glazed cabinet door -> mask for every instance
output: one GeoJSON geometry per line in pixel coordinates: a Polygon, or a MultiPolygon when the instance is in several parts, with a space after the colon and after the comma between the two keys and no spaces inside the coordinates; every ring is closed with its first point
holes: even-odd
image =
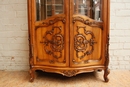
{"type": "Polygon", "coordinates": [[[34,28],[33,36],[34,44],[34,60],[34,65],[38,65],[55,66],[62,66],[62,67],[70,65],[69,64],[69,57],[68,52],[69,48],[68,44],[69,40],[67,36],[68,36],[68,28],[69,30],[68,21],[69,21],[68,18],[69,16],[68,6],[67,2],[70,0],[32,0],[32,4],[33,10],[32,10],[35,14],[34,16],[32,13],[32,20],[34,20],[33,28],[34,28]]]}
{"type": "Polygon", "coordinates": [[[105,0],[72,0],[71,5],[71,10],[72,10],[70,14],[70,24],[71,22],[70,29],[70,54],[73,54],[71,55],[70,56],[70,65],[71,67],[84,66],[99,65],[103,65],[104,63],[104,52],[103,47],[105,46],[103,40],[103,38],[105,35],[104,31],[105,32],[103,24],[104,17],[103,14],[103,4],[105,0]]]}

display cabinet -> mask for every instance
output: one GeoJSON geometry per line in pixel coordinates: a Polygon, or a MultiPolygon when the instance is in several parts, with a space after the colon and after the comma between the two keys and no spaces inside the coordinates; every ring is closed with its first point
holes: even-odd
{"type": "Polygon", "coordinates": [[[108,76],[109,72],[110,72],[108,68],[109,60],[109,7],[110,9],[109,4],[110,4],[109,0],[28,0],[28,22],[29,32],[30,56],[29,60],[30,68],[30,81],[34,81],[35,71],[37,70],[41,70],[45,72],[58,73],[68,77],[71,77],[81,73],[84,73],[98,71],[104,70],[104,78],[105,82],[109,82],[108,76]]]}

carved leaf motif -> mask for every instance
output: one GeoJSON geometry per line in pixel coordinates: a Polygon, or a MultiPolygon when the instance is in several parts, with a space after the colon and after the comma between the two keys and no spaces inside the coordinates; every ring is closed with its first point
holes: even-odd
{"type": "Polygon", "coordinates": [[[106,63],[105,63],[107,67],[109,63],[109,42],[110,38],[108,34],[107,38],[106,51],[105,55],[106,59],[106,63]]]}

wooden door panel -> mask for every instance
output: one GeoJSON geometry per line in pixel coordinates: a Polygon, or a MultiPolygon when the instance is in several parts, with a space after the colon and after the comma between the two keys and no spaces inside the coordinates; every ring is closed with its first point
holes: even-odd
{"type": "Polygon", "coordinates": [[[36,28],[35,32],[36,38],[37,56],[35,60],[35,64],[40,65],[58,66],[66,66],[67,64],[65,56],[65,46],[66,48],[65,39],[65,24],[66,22],[65,15],[59,15],[61,16],[56,16],[49,19],[45,20],[41,22],[36,23],[36,28]]]}
{"type": "Polygon", "coordinates": [[[101,64],[102,59],[101,57],[101,53],[102,37],[102,23],[95,22],[94,20],[89,18],[90,17],[79,15],[74,15],[73,18],[73,22],[72,20],[73,24],[73,36],[71,36],[71,43],[73,47],[72,46],[73,53],[70,54],[74,54],[70,57],[72,58],[71,61],[71,66],[83,66],[97,64],[101,64]]]}

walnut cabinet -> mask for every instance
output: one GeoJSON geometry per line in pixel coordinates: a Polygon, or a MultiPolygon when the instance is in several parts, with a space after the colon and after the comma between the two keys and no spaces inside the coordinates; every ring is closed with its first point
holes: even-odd
{"type": "Polygon", "coordinates": [[[105,82],[109,81],[107,75],[108,77],[109,71],[108,67],[109,61],[109,8],[109,0],[28,0],[28,22],[29,32],[30,56],[29,60],[30,66],[30,81],[34,81],[35,71],[37,70],[41,70],[46,72],[57,73],[61,74],[68,77],[74,76],[81,73],[92,72],[102,70],[104,70],[104,78],[105,82]]]}

